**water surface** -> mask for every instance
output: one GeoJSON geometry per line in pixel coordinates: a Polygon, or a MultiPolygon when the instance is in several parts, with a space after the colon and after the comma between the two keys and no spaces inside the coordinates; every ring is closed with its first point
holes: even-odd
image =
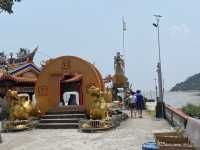
{"type": "Polygon", "coordinates": [[[184,106],[189,103],[197,105],[200,105],[200,91],[192,91],[188,92],[169,92],[165,93],[164,99],[166,103],[176,107],[180,107],[184,106]]]}
{"type": "MultiPolygon", "coordinates": [[[[184,106],[189,103],[197,105],[200,105],[200,91],[190,91],[186,92],[165,92],[164,97],[164,101],[168,104],[179,108],[183,106],[184,106]]],[[[151,93],[150,93],[147,92],[143,94],[149,98],[154,98],[155,100],[155,95],[152,91],[151,93]]]]}

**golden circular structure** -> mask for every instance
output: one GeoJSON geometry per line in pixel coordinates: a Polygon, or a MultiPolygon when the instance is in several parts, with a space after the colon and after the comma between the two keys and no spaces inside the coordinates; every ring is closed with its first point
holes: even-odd
{"type": "Polygon", "coordinates": [[[50,59],[46,64],[42,70],[40,74],[36,83],[35,90],[35,94],[37,102],[37,104],[42,114],[46,113],[49,109],[53,108],[58,106],[60,101],[61,95],[61,82],[64,78],[68,77],[67,78],[65,82],[66,84],[74,82],[75,84],[78,83],[79,89],[79,97],[80,95],[79,102],[80,100],[79,105],[82,105],[86,107],[86,110],[88,110],[90,106],[90,103],[91,97],[87,90],[90,86],[94,85],[100,89],[100,90],[104,91],[104,85],[103,80],[101,75],[95,66],[88,62],[78,57],[72,56],[64,56],[53,59],[50,59]]]}

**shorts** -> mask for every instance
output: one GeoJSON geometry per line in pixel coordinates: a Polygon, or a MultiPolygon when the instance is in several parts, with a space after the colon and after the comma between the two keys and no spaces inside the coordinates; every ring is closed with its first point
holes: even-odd
{"type": "Polygon", "coordinates": [[[136,108],[136,104],[134,103],[129,103],[129,108],[131,109],[135,109],[136,108]]]}
{"type": "Polygon", "coordinates": [[[143,104],[139,103],[135,106],[137,106],[137,110],[142,110],[143,108],[143,104]]]}

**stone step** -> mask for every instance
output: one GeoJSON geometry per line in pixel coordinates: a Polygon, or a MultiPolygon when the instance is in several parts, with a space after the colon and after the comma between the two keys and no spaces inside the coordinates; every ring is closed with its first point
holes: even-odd
{"type": "Polygon", "coordinates": [[[37,126],[37,128],[42,129],[78,129],[79,125],[79,123],[39,123],[37,126]]]}
{"type": "Polygon", "coordinates": [[[83,111],[49,111],[49,113],[48,111],[46,115],[57,114],[85,114],[85,112],[83,111]]]}
{"type": "Polygon", "coordinates": [[[79,123],[79,120],[81,119],[77,118],[55,118],[51,119],[42,119],[38,122],[43,123],[79,123]]]}
{"type": "Polygon", "coordinates": [[[79,106],[69,105],[67,106],[62,106],[56,107],[51,109],[50,112],[62,112],[60,113],[68,111],[70,112],[70,111],[74,112],[72,111],[76,112],[76,111],[80,112],[78,111],[85,112],[85,107],[80,105],[79,106]]]}
{"type": "Polygon", "coordinates": [[[54,119],[67,118],[84,118],[87,116],[84,114],[47,114],[49,115],[45,115],[41,118],[44,119],[54,119]]]}

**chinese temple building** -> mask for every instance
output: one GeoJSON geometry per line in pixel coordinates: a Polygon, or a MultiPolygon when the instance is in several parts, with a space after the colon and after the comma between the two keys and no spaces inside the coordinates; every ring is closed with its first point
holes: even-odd
{"type": "Polygon", "coordinates": [[[40,68],[35,65],[33,61],[34,56],[38,49],[37,48],[30,52],[29,50],[25,49],[20,49],[20,50],[16,55],[16,57],[13,57],[13,53],[10,53],[9,59],[2,51],[0,54],[0,96],[3,97],[4,97],[7,91],[7,90],[11,89],[12,90],[16,90],[20,93],[28,93],[31,99],[34,93],[34,91],[35,83],[40,72],[40,68]]]}

